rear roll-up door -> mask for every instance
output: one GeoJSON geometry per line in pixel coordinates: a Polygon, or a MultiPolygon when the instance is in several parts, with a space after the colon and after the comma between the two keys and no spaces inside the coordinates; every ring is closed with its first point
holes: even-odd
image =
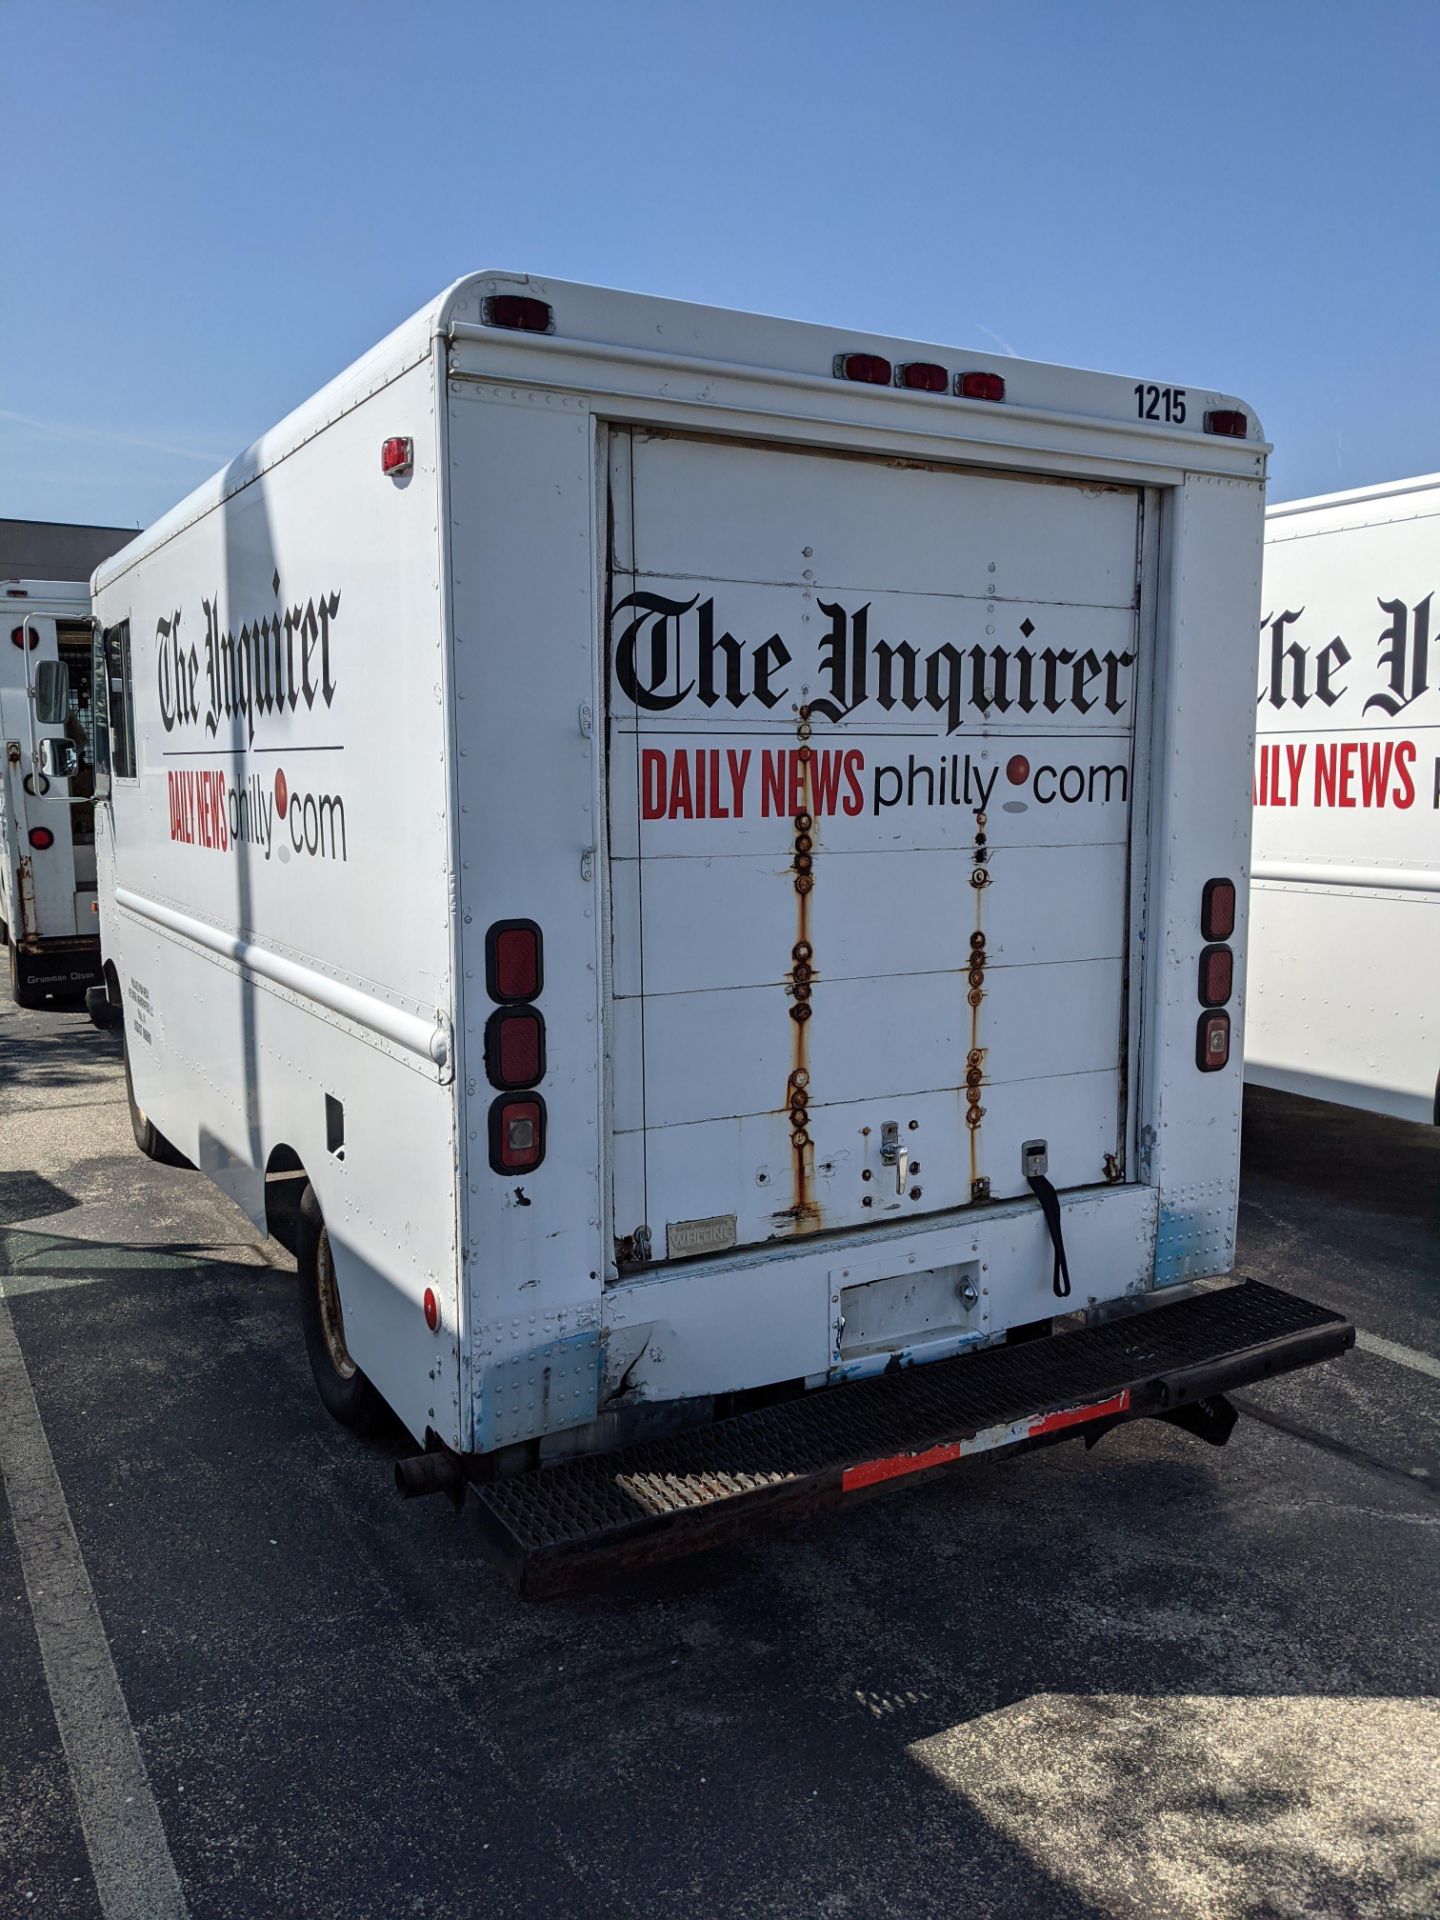
{"type": "Polygon", "coordinates": [[[1058,1188],[1115,1179],[1123,1153],[1128,872],[1137,676],[1138,493],[677,437],[612,436],[608,774],[613,982],[610,1071],[614,1223],[620,1262],[688,1257],[824,1230],[906,1218],[1025,1192],[1021,1143],[1043,1137],[1058,1188]]]}

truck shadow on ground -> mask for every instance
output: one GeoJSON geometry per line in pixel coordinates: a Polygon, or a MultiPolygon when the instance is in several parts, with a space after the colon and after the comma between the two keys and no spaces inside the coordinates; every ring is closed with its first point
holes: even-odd
{"type": "Polygon", "coordinates": [[[1261,1088],[1246,1087],[1243,1118],[1244,1189],[1259,1196],[1267,1192],[1285,1193],[1297,1200],[1322,1198],[1333,1203],[1340,1195],[1357,1211],[1389,1215],[1440,1232],[1440,1128],[1381,1116],[1261,1088]]]}
{"type": "Polygon", "coordinates": [[[122,1057],[122,1041],[119,1032],[96,1030],[81,1010],[77,1018],[74,1008],[57,1008],[52,1011],[68,1015],[63,1021],[52,1022],[32,1017],[22,1021],[0,1015],[0,1091],[7,1091],[12,1101],[22,1089],[30,1106],[42,1104],[47,1096],[63,1089],[85,1086],[114,1089],[114,1069],[122,1057]]]}

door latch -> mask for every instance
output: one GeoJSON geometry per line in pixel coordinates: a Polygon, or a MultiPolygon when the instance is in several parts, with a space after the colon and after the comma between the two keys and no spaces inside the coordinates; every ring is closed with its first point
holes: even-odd
{"type": "Polygon", "coordinates": [[[893,1120],[882,1123],[880,1155],[882,1164],[896,1167],[896,1192],[904,1195],[908,1178],[909,1158],[908,1148],[900,1143],[899,1124],[893,1120]]]}

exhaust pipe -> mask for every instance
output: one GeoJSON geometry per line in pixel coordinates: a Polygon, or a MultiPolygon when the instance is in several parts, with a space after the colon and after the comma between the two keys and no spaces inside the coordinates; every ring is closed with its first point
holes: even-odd
{"type": "Polygon", "coordinates": [[[442,1493],[448,1496],[457,1508],[462,1503],[466,1482],[463,1464],[459,1457],[447,1450],[437,1450],[395,1461],[395,1481],[397,1492],[406,1500],[442,1493]]]}

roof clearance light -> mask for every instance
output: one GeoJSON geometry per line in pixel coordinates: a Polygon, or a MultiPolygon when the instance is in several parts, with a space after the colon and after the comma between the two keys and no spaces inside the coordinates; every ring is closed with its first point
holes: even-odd
{"type": "Polygon", "coordinates": [[[911,390],[935,393],[946,393],[949,387],[949,374],[944,367],[934,363],[912,362],[897,367],[895,378],[897,385],[911,390]]]}
{"type": "Polygon", "coordinates": [[[381,460],[382,473],[394,477],[402,477],[411,473],[413,466],[413,442],[409,437],[389,437],[382,443],[381,460]]]}
{"type": "Polygon", "coordinates": [[[482,303],[482,317],[485,324],[500,328],[545,334],[554,332],[553,311],[547,303],[529,296],[507,294],[490,296],[482,303]]]}
{"type": "Polygon", "coordinates": [[[865,383],[880,385],[891,385],[893,374],[892,363],[883,356],[862,352],[836,354],[833,365],[834,377],[865,383]]]}
{"type": "Polygon", "coordinates": [[[955,380],[955,391],[958,396],[971,399],[999,402],[1005,399],[1005,382],[1002,376],[990,372],[969,371],[958,373],[955,380]]]}
{"type": "Polygon", "coordinates": [[[1230,1016],[1222,1011],[1201,1014],[1197,1029],[1196,1064],[1201,1072],[1211,1072],[1221,1070],[1228,1064],[1230,1048],[1230,1016]]]}
{"type": "Polygon", "coordinates": [[[1214,1008],[1225,1005],[1229,1001],[1233,988],[1234,970],[1233,953],[1227,945],[1211,945],[1202,950],[1199,966],[1198,995],[1202,1006],[1214,1008]]]}
{"type": "Polygon", "coordinates": [[[1235,883],[1228,878],[1215,878],[1206,882],[1202,892],[1201,931],[1206,941],[1225,941],[1230,939],[1235,929],[1237,902],[1235,883]]]}
{"type": "Polygon", "coordinates": [[[1236,410],[1222,409],[1205,412],[1204,421],[1204,431],[1211,434],[1243,439],[1248,436],[1249,423],[1245,412],[1236,410]]]}
{"type": "Polygon", "coordinates": [[[37,827],[29,830],[28,836],[29,844],[37,850],[47,850],[54,845],[54,834],[50,829],[43,827],[37,827]]]}

